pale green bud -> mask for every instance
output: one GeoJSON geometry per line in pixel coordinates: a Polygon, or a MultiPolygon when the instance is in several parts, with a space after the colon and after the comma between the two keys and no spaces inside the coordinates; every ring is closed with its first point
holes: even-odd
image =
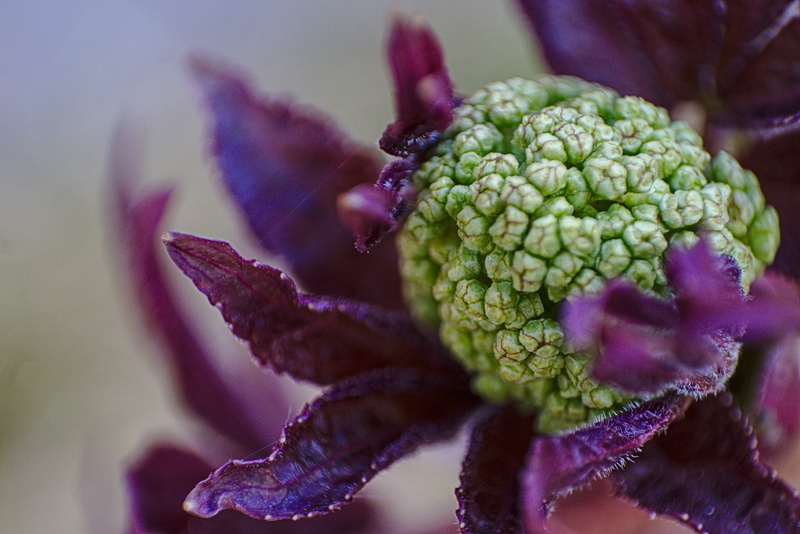
{"type": "Polygon", "coordinates": [[[561,123],[554,129],[553,134],[563,142],[567,157],[567,161],[574,164],[581,162],[585,159],[592,153],[594,146],[594,140],[592,134],[578,124],[566,123],[561,123]]]}
{"type": "Polygon", "coordinates": [[[450,189],[450,193],[445,203],[445,209],[451,218],[455,218],[466,205],[470,202],[471,194],[469,187],[462,185],[455,185],[450,189]]]}
{"type": "Polygon", "coordinates": [[[585,209],[593,197],[592,196],[587,184],[580,170],[573,167],[568,170],[566,181],[565,199],[576,209],[585,209]]]}
{"type": "Polygon", "coordinates": [[[506,180],[501,193],[501,197],[504,204],[514,207],[528,214],[533,214],[543,203],[543,195],[523,177],[519,176],[510,176],[506,180]]]}
{"type": "Polygon", "coordinates": [[[656,129],[665,128],[671,124],[671,121],[666,110],[650,103],[641,98],[632,96],[627,96],[616,99],[615,108],[617,115],[623,119],[641,119],[656,129]]]}
{"type": "Polygon", "coordinates": [[[535,137],[530,145],[525,149],[525,164],[530,164],[543,159],[554,161],[567,162],[567,152],[563,142],[553,134],[549,133],[543,133],[535,137]]]}
{"type": "Polygon", "coordinates": [[[622,238],[634,257],[643,258],[653,258],[658,257],[666,250],[668,243],[662,232],[658,224],[645,220],[637,220],[623,230],[622,238]]]}
{"type": "Polygon", "coordinates": [[[483,159],[481,155],[476,152],[471,151],[463,154],[459,159],[454,168],[454,179],[459,183],[465,185],[471,184],[475,179],[475,170],[481,163],[483,159]]]}
{"type": "Polygon", "coordinates": [[[531,227],[524,241],[524,248],[531,253],[537,256],[545,258],[552,258],[561,250],[561,243],[558,233],[558,219],[553,214],[548,214],[537,219],[532,222],[531,227]]]}
{"type": "Polygon", "coordinates": [[[512,279],[514,286],[518,291],[533,292],[537,291],[541,286],[547,271],[547,263],[543,260],[528,253],[523,250],[519,250],[514,253],[512,268],[512,279]]]}
{"type": "Polygon", "coordinates": [[[656,157],[656,161],[660,163],[662,176],[670,176],[679,166],[682,162],[682,158],[679,146],[675,141],[664,140],[658,141],[649,141],[643,144],[641,148],[642,152],[656,157]]]}
{"type": "Polygon", "coordinates": [[[503,213],[498,216],[495,222],[489,229],[489,233],[494,243],[501,248],[507,250],[514,250],[518,248],[525,237],[528,228],[529,218],[527,214],[513,206],[508,206],[503,213]]]}
{"type": "Polygon", "coordinates": [[[496,249],[488,254],[485,259],[485,271],[488,277],[494,281],[511,281],[512,277],[511,254],[500,250],[496,249]]]}
{"type": "Polygon", "coordinates": [[[563,195],[546,200],[540,209],[534,214],[538,217],[543,217],[547,215],[552,215],[558,218],[573,214],[575,208],[563,195]]]}
{"type": "Polygon", "coordinates": [[[565,248],[573,254],[579,257],[588,258],[594,255],[600,244],[601,238],[601,228],[599,223],[596,218],[590,217],[579,218],[569,215],[560,218],[558,222],[561,242],[565,248]]]}
{"type": "Polygon", "coordinates": [[[494,216],[505,208],[505,204],[501,201],[501,192],[506,180],[500,174],[489,174],[484,176],[470,186],[471,200],[477,210],[487,216],[494,216]]]}
{"type": "Polygon", "coordinates": [[[574,278],[567,294],[569,296],[585,294],[592,294],[600,292],[605,286],[605,278],[592,268],[583,267],[574,278]]]}
{"type": "Polygon", "coordinates": [[[658,268],[649,261],[642,259],[634,259],[629,266],[624,272],[625,276],[633,281],[643,289],[652,289],[655,285],[658,276],[656,272],[658,268]]]}
{"type": "Polygon", "coordinates": [[[649,139],[653,132],[653,128],[643,119],[636,118],[634,119],[625,119],[617,121],[615,125],[622,138],[620,143],[622,148],[625,153],[630,154],[637,153],[641,148],[644,142],[649,139]]]}
{"type": "Polygon", "coordinates": [[[550,319],[541,319],[528,322],[519,332],[518,342],[530,353],[528,365],[535,376],[542,377],[556,377],[564,366],[564,359],[560,357],[564,340],[563,333],[558,323],[550,319]]]}
{"type": "Polygon", "coordinates": [[[600,226],[602,239],[608,239],[621,236],[624,229],[635,220],[629,209],[620,204],[612,204],[607,210],[597,214],[597,219],[600,226]]]}
{"type": "Polygon", "coordinates": [[[672,175],[669,180],[669,184],[673,190],[696,190],[707,184],[707,180],[702,171],[702,167],[698,167],[686,165],[681,165],[672,175]]]}
{"type": "Polygon", "coordinates": [[[727,208],[728,201],[731,192],[730,188],[727,184],[719,183],[710,183],[703,187],[700,192],[704,200],[704,215],[700,226],[707,230],[720,230],[724,228],[729,219],[729,214],[727,208]]]}
{"type": "Polygon", "coordinates": [[[519,162],[512,154],[494,153],[490,153],[482,158],[480,163],[475,167],[474,172],[475,178],[479,179],[491,174],[496,174],[505,177],[519,174],[519,162]]]}
{"type": "Polygon", "coordinates": [[[491,238],[488,234],[490,223],[489,219],[478,212],[477,209],[471,206],[465,206],[459,213],[457,217],[458,229],[459,235],[466,246],[471,249],[482,251],[488,249],[491,245],[491,238]]]}
{"type": "Polygon", "coordinates": [[[477,278],[481,275],[480,254],[476,251],[463,245],[458,247],[453,259],[443,266],[444,269],[447,273],[447,277],[454,282],[467,279],[477,278]]]}
{"type": "Polygon", "coordinates": [[[485,294],[485,314],[489,321],[498,326],[514,321],[517,317],[517,306],[519,302],[519,294],[514,290],[513,285],[509,282],[496,282],[489,287],[485,294]]]}
{"type": "Polygon", "coordinates": [[[627,190],[637,193],[644,193],[650,190],[657,175],[658,169],[654,158],[647,154],[638,154],[634,156],[625,156],[620,159],[620,163],[625,167],[626,173],[627,190]]]}
{"type": "Polygon", "coordinates": [[[726,226],[736,238],[745,238],[748,231],[748,226],[753,222],[756,213],[756,209],[753,203],[745,192],[741,190],[733,190],[728,207],[730,218],[726,226]]]}
{"type": "Polygon", "coordinates": [[[627,190],[627,172],[624,166],[618,162],[604,157],[591,158],[583,165],[583,174],[590,190],[600,198],[606,200],[616,200],[622,197],[627,190]]]}
{"type": "Polygon", "coordinates": [[[748,240],[756,258],[767,264],[771,263],[774,259],[779,242],[779,233],[774,232],[778,225],[778,219],[777,210],[769,206],[756,216],[748,233],[748,240]]]}
{"type": "Polygon", "coordinates": [[[632,260],[632,256],[631,252],[622,239],[612,239],[607,241],[603,242],[597,262],[597,270],[602,274],[608,278],[616,277],[622,274],[629,266],[632,260]]]}
{"type": "Polygon", "coordinates": [[[555,194],[566,187],[568,169],[565,165],[557,161],[547,160],[543,160],[528,165],[524,175],[530,183],[544,196],[555,194]]]}
{"type": "Polygon", "coordinates": [[[486,287],[478,281],[474,280],[461,280],[456,285],[455,298],[454,303],[457,309],[462,312],[473,321],[478,322],[485,320],[484,303],[486,292],[486,287]]]}
{"type": "Polygon", "coordinates": [[[472,152],[484,156],[500,148],[502,141],[502,136],[497,127],[490,123],[478,124],[458,134],[455,138],[452,148],[453,153],[458,157],[462,157],[466,154],[472,152]]]}
{"type": "Polygon", "coordinates": [[[560,301],[570,296],[601,291],[609,277],[623,277],[662,296],[668,295],[663,260],[670,246],[694,244],[702,233],[715,251],[733,257],[742,271],[742,282],[746,287],[775,255],[778,237],[776,211],[766,206],[755,177],[724,152],[711,159],[698,135],[682,121],[671,122],[666,111],[635,97],[620,97],[612,90],[568,77],[545,76],[533,81],[514,79],[486,86],[454,110],[454,121],[412,179],[419,192],[417,204],[398,237],[404,292],[416,317],[439,328],[440,337],[459,362],[474,375],[474,391],[493,402],[512,402],[537,413],[537,427],[544,432],[561,432],[623,408],[631,398],[590,378],[591,361],[565,344],[558,318],[560,301]]]}
{"type": "Polygon", "coordinates": [[[550,266],[545,277],[545,282],[549,289],[554,289],[563,290],[571,282],[573,278],[583,266],[584,262],[579,258],[568,252],[564,251],[555,256],[550,263],[550,266]]]}

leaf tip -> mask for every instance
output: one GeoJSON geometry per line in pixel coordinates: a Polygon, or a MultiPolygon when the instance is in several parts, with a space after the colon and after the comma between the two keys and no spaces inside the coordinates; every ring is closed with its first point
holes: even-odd
{"type": "Polygon", "coordinates": [[[210,501],[205,494],[204,481],[197,485],[188,495],[182,505],[184,511],[192,515],[203,518],[209,518],[215,516],[221,509],[219,505],[213,501],[210,501]]]}
{"type": "Polygon", "coordinates": [[[169,245],[173,243],[177,239],[178,235],[176,232],[172,232],[166,231],[160,235],[162,241],[165,245],[169,245]]]}

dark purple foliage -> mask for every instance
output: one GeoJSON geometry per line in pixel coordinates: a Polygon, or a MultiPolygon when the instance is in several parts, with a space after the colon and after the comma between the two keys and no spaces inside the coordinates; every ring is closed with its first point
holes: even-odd
{"type": "Polygon", "coordinates": [[[672,423],[683,411],[687,403],[685,398],[671,394],[628,409],[617,416],[606,418],[590,426],[562,436],[540,436],[534,438],[521,479],[526,533],[531,534],[546,533],[545,523],[555,500],[605,475],[613,468],[623,466],[639,448],[672,423]]]}
{"type": "Polygon", "coordinates": [[[380,140],[380,147],[389,154],[402,157],[422,152],[431,142],[430,136],[445,129],[452,121],[453,89],[443,58],[443,53],[436,36],[420,19],[408,20],[396,17],[393,22],[387,45],[388,58],[394,84],[396,120],[386,128],[380,140]]]}
{"type": "Polygon", "coordinates": [[[357,201],[347,205],[341,216],[357,237],[356,246],[362,252],[369,250],[386,234],[396,229],[410,210],[414,194],[409,182],[410,177],[419,165],[422,157],[436,142],[440,133],[449,126],[457,100],[454,96],[452,84],[444,64],[442,48],[433,32],[420,19],[408,20],[397,17],[393,21],[387,48],[387,55],[393,77],[395,96],[396,120],[386,128],[379,142],[380,147],[388,154],[401,157],[385,166],[375,184],[376,191],[367,194],[359,187],[347,194],[357,201]]]}
{"type": "Polygon", "coordinates": [[[172,445],[154,445],[129,469],[126,478],[131,499],[134,519],[133,534],[337,534],[365,531],[374,521],[372,509],[363,501],[331,515],[301,523],[289,521],[273,522],[264,522],[230,511],[223,512],[212,518],[201,518],[189,515],[181,507],[186,496],[198,482],[204,479],[212,468],[207,462],[192,452],[172,445]]]}
{"type": "Polygon", "coordinates": [[[468,389],[455,385],[447,379],[409,371],[385,371],[355,378],[335,385],[286,426],[279,445],[267,460],[234,461],[224,465],[192,491],[186,501],[187,510],[202,517],[209,517],[224,509],[235,509],[252,517],[274,519],[312,516],[334,510],[351,499],[376,473],[425,444],[450,438],[478,402],[468,389]]]}
{"type": "Polygon", "coordinates": [[[712,253],[707,244],[702,240],[690,249],[675,248],[671,253],[666,266],[667,279],[675,296],[670,300],[664,300],[643,292],[630,282],[622,279],[610,281],[600,294],[575,298],[566,304],[562,319],[568,340],[575,348],[595,354],[592,374],[596,379],[635,393],[654,393],[675,387],[687,393],[701,395],[721,389],[734,369],[738,347],[732,341],[732,336],[739,334],[747,319],[744,297],[738,283],[738,271],[725,259],[712,253]]]}
{"type": "Polygon", "coordinates": [[[784,452],[794,441],[800,429],[800,334],[800,287],[794,282],[775,273],[768,273],[753,283],[751,287],[752,300],[749,304],[752,309],[745,339],[760,348],[763,353],[761,379],[752,408],[755,415],[754,421],[759,432],[759,445],[761,452],[772,456],[784,452]]]}
{"type": "Polygon", "coordinates": [[[525,458],[533,433],[533,419],[529,416],[522,416],[513,407],[485,409],[473,428],[469,449],[463,463],[461,475],[461,485],[456,492],[459,502],[458,516],[462,534],[522,534],[522,520],[519,507],[519,494],[518,475],[525,464],[525,458]]]}
{"type": "MultiPolygon", "coordinates": [[[[116,134],[110,172],[115,207],[114,216],[122,242],[128,274],[134,288],[138,310],[146,321],[149,333],[161,344],[162,354],[176,385],[177,397],[192,415],[229,440],[234,453],[244,455],[272,444],[278,437],[289,406],[275,376],[255,372],[233,378],[219,373],[217,367],[223,361],[196,335],[196,328],[177,305],[177,298],[162,268],[163,249],[158,238],[159,227],[170,198],[170,191],[165,188],[141,195],[135,190],[140,178],[138,166],[139,147],[135,136],[122,127],[116,134]]],[[[174,445],[163,444],[152,446],[125,470],[131,517],[130,534],[284,534],[361,532],[371,527],[374,512],[366,501],[345,511],[301,525],[293,523],[268,524],[231,512],[207,520],[190,515],[183,510],[182,503],[189,491],[213,469],[210,463],[193,452],[174,445]]],[[[226,445],[225,449],[211,452],[215,459],[228,456],[232,452],[226,445]]],[[[212,451],[218,441],[208,439],[202,448],[212,451]]]]}
{"type": "Polygon", "coordinates": [[[367,252],[387,234],[397,229],[412,207],[415,192],[410,184],[410,178],[419,165],[419,158],[416,154],[406,158],[394,160],[384,167],[371,191],[366,193],[364,186],[357,186],[341,197],[343,201],[340,205],[340,216],[357,237],[356,246],[360,252],[367,252]]]}
{"type": "Polygon", "coordinates": [[[539,39],[546,60],[556,73],[574,75],[610,86],[625,94],[635,94],[667,108],[682,100],[696,100],[706,107],[711,122],[719,125],[771,130],[781,130],[800,120],[800,22],[795,1],[788,0],[569,0],[556,2],[545,0],[516,0],[539,39]]]}
{"type": "Polygon", "coordinates": [[[339,221],[337,213],[337,196],[360,183],[374,183],[383,162],[371,151],[352,142],[326,117],[316,110],[311,110],[290,102],[256,98],[245,81],[236,73],[206,60],[196,59],[192,62],[193,73],[215,123],[213,149],[223,180],[259,242],[270,252],[282,255],[303,288],[315,293],[352,298],[392,308],[401,308],[396,252],[392,246],[378,247],[368,255],[359,254],[353,246],[352,234],[339,221]]]}
{"type": "MultiPolygon", "coordinates": [[[[192,533],[344,532],[361,530],[370,520],[368,511],[326,515],[346,503],[381,470],[425,444],[451,437],[482,403],[469,391],[469,376],[401,310],[395,250],[389,243],[359,258],[347,229],[357,235],[357,247],[364,251],[400,224],[415,200],[409,178],[451,119],[456,101],[435,34],[417,20],[394,19],[387,52],[395,86],[396,120],[385,130],[379,146],[399,158],[384,166],[371,152],[350,142],[326,117],[287,102],[256,97],[239,75],[205,60],[194,60],[193,70],[215,124],[213,148],[225,183],[262,246],[283,256],[305,293],[282,271],[243,258],[226,243],[173,232],[164,239],[171,258],[211,302],[260,363],[303,380],[332,386],[288,424],[267,459],[228,462],[194,488],[184,506],[198,518],[177,511],[178,496],[196,483],[210,467],[193,453],[168,446],[154,449],[129,472],[137,524],[192,533]],[[286,524],[279,520],[322,515],[326,516],[286,524]]],[[[800,363],[797,357],[800,293],[794,283],[771,276],[752,284],[753,299],[745,301],[734,264],[715,256],[703,241],[694,249],[673,251],[665,270],[674,298],[661,300],[621,281],[611,281],[604,293],[570,302],[563,321],[571,345],[595,355],[594,378],[627,390],[659,396],[562,436],[535,436],[530,418],[509,407],[482,406],[475,421],[458,491],[460,531],[466,533],[541,534],[556,499],[602,476],[645,509],[675,517],[698,530],[723,533],[797,531],[800,500],[759,461],[753,432],[728,397],[707,398],[689,406],[688,393],[698,399],[722,389],[736,364],[737,338],[760,343],[767,356],[755,404],[770,450],[783,447],[799,428],[800,363]]],[[[547,59],[557,71],[577,74],[669,106],[682,99],[700,100],[714,125],[780,130],[796,120],[799,107],[798,29],[797,2],[757,0],[630,0],[549,2],[517,0],[542,40],[547,59]]],[[[189,380],[208,358],[189,330],[181,326],[179,310],[147,304],[159,293],[171,294],[153,260],[152,240],[169,196],[164,191],[135,202],[129,188],[118,186],[117,203],[132,229],[127,236],[145,306],[169,346],[179,354],[197,351],[195,365],[178,373],[192,408],[220,431],[247,444],[275,430],[267,427],[240,435],[239,427],[249,421],[232,390],[210,366],[204,381],[189,380]]],[[[800,167],[793,164],[782,175],[781,187],[800,184],[800,167]]],[[[130,169],[122,165],[118,184],[127,184],[130,169]]],[[[792,251],[780,257],[789,273],[792,251]]]]}
{"type": "Polygon", "coordinates": [[[750,289],[751,299],[748,303],[747,328],[744,339],[752,343],[766,343],[777,340],[800,331],[800,288],[796,282],[773,272],[768,272],[753,282],[750,289]]]}
{"type": "Polygon", "coordinates": [[[667,432],[646,444],[634,462],[612,475],[620,485],[620,493],[632,499],[640,505],[661,514],[672,516],[701,532],[710,532],[731,534],[784,533],[800,531],[800,503],[795,492],[775,477],[775,473],[759,462],[754,432],[728,394],[699,400],[688,409],[683,419],[670,426],[667,432]]]}
{"type": "Polygon", "coordinates": [[[407,315],[383,310],[361,303],[298,293],[291,279],[281,271],[241,257],[227,243],[172,232],[164,238],[170,257],[220,311],[236,336],[247,342],[255,359],[280,373],[287,372],[294,378],[324,385],[371,370],[393,367],[426,369],[433,374],[446,374],[455,382],[466,383],[466,374],[450,359],[439,345],[417,330],[407,315]]]}
{"type": "MultiPolygon", "coordinates": [[[[397,223],[393,214],[396,202],[396,194],[386,189],[377,187],[373,184],[360,184],[340,196],[338,200],[339,216],[342,222],[356,237],[356,248],[361,252],[366,252],[384,235],[395,228],[397,223]]],[[[404,181],[409,176],[403,176],[404,181]]]]}

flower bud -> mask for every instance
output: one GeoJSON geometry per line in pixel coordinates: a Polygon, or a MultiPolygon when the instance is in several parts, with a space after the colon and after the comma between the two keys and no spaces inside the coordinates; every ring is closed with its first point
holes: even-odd
{"type": "Polygon", "coordinates": [[[756,178],[727,154],[708,155],[699,136],[685,123],[671,121],[666,111],[637,97],[621,97],[612,90],[569,77],[544,76],[534,81],[515,79],[488,85],[456,107],[453,123],[412,178],[419,192],[416,206],[398,237],[406,298],[418,319],[438,326],[441,339],[464,367],[474,374],[473,389],[492,402],[514,402],[523,409],[537,410],[539,430],[558,433],[620,409],[633,398],[590,378],[591,359],[570,349],[557,319],[562,299],[601,289],[606,279],[623,276],[663,297],[669,295],[662,261],[670,246],[694,244],[703,234],[715,251],[731,256],[739,265],[745,289],[773,258],[779,242],[776,211],[766,206],[756,178]]]}

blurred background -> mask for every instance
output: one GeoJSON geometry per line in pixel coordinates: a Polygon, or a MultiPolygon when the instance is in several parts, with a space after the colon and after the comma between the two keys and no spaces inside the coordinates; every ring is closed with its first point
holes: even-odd
{"type": "MultiPolygon", "coordinates": [[[[0,2],[0,484],[0,533],[121,533],[126,516],[121,483],[122,468],[155,436],[182,436],[181,423],[168,392],[168,382],[132,308],[111,230],[105,170],[113,130],[124,116],[143,127],[147,150],[143,165],[149,181],[179,184],[167,227],[232,241],[244,252],[257,254],[215,178],[215,168],[206,153],[205,124],[188,80],[185,57],[196,51],[228,60],[247,71],[260,90],[288,94],[328,111],[352,136],[372,143],[393,117],[392,100],[382,48],[391,11],[419,14],[432,24],[443,43],[452,78],[461,92],[469,93],[487,82],[538,71],[530,40],[507,0],[296,0],[287,3],[274,0],[155,0],[46,2],[0,2]]],[[[460,452],[443,447],[401,464],[374,483],[372,493],[398,519],[412,506],[415,518],[452,520],[460,452]]],[[[186,303],[210,323],[211,335],[227,339],[227,330],[203,297],[190,291],[188,280],[175,280],[187,294],[186,303]]]]}

